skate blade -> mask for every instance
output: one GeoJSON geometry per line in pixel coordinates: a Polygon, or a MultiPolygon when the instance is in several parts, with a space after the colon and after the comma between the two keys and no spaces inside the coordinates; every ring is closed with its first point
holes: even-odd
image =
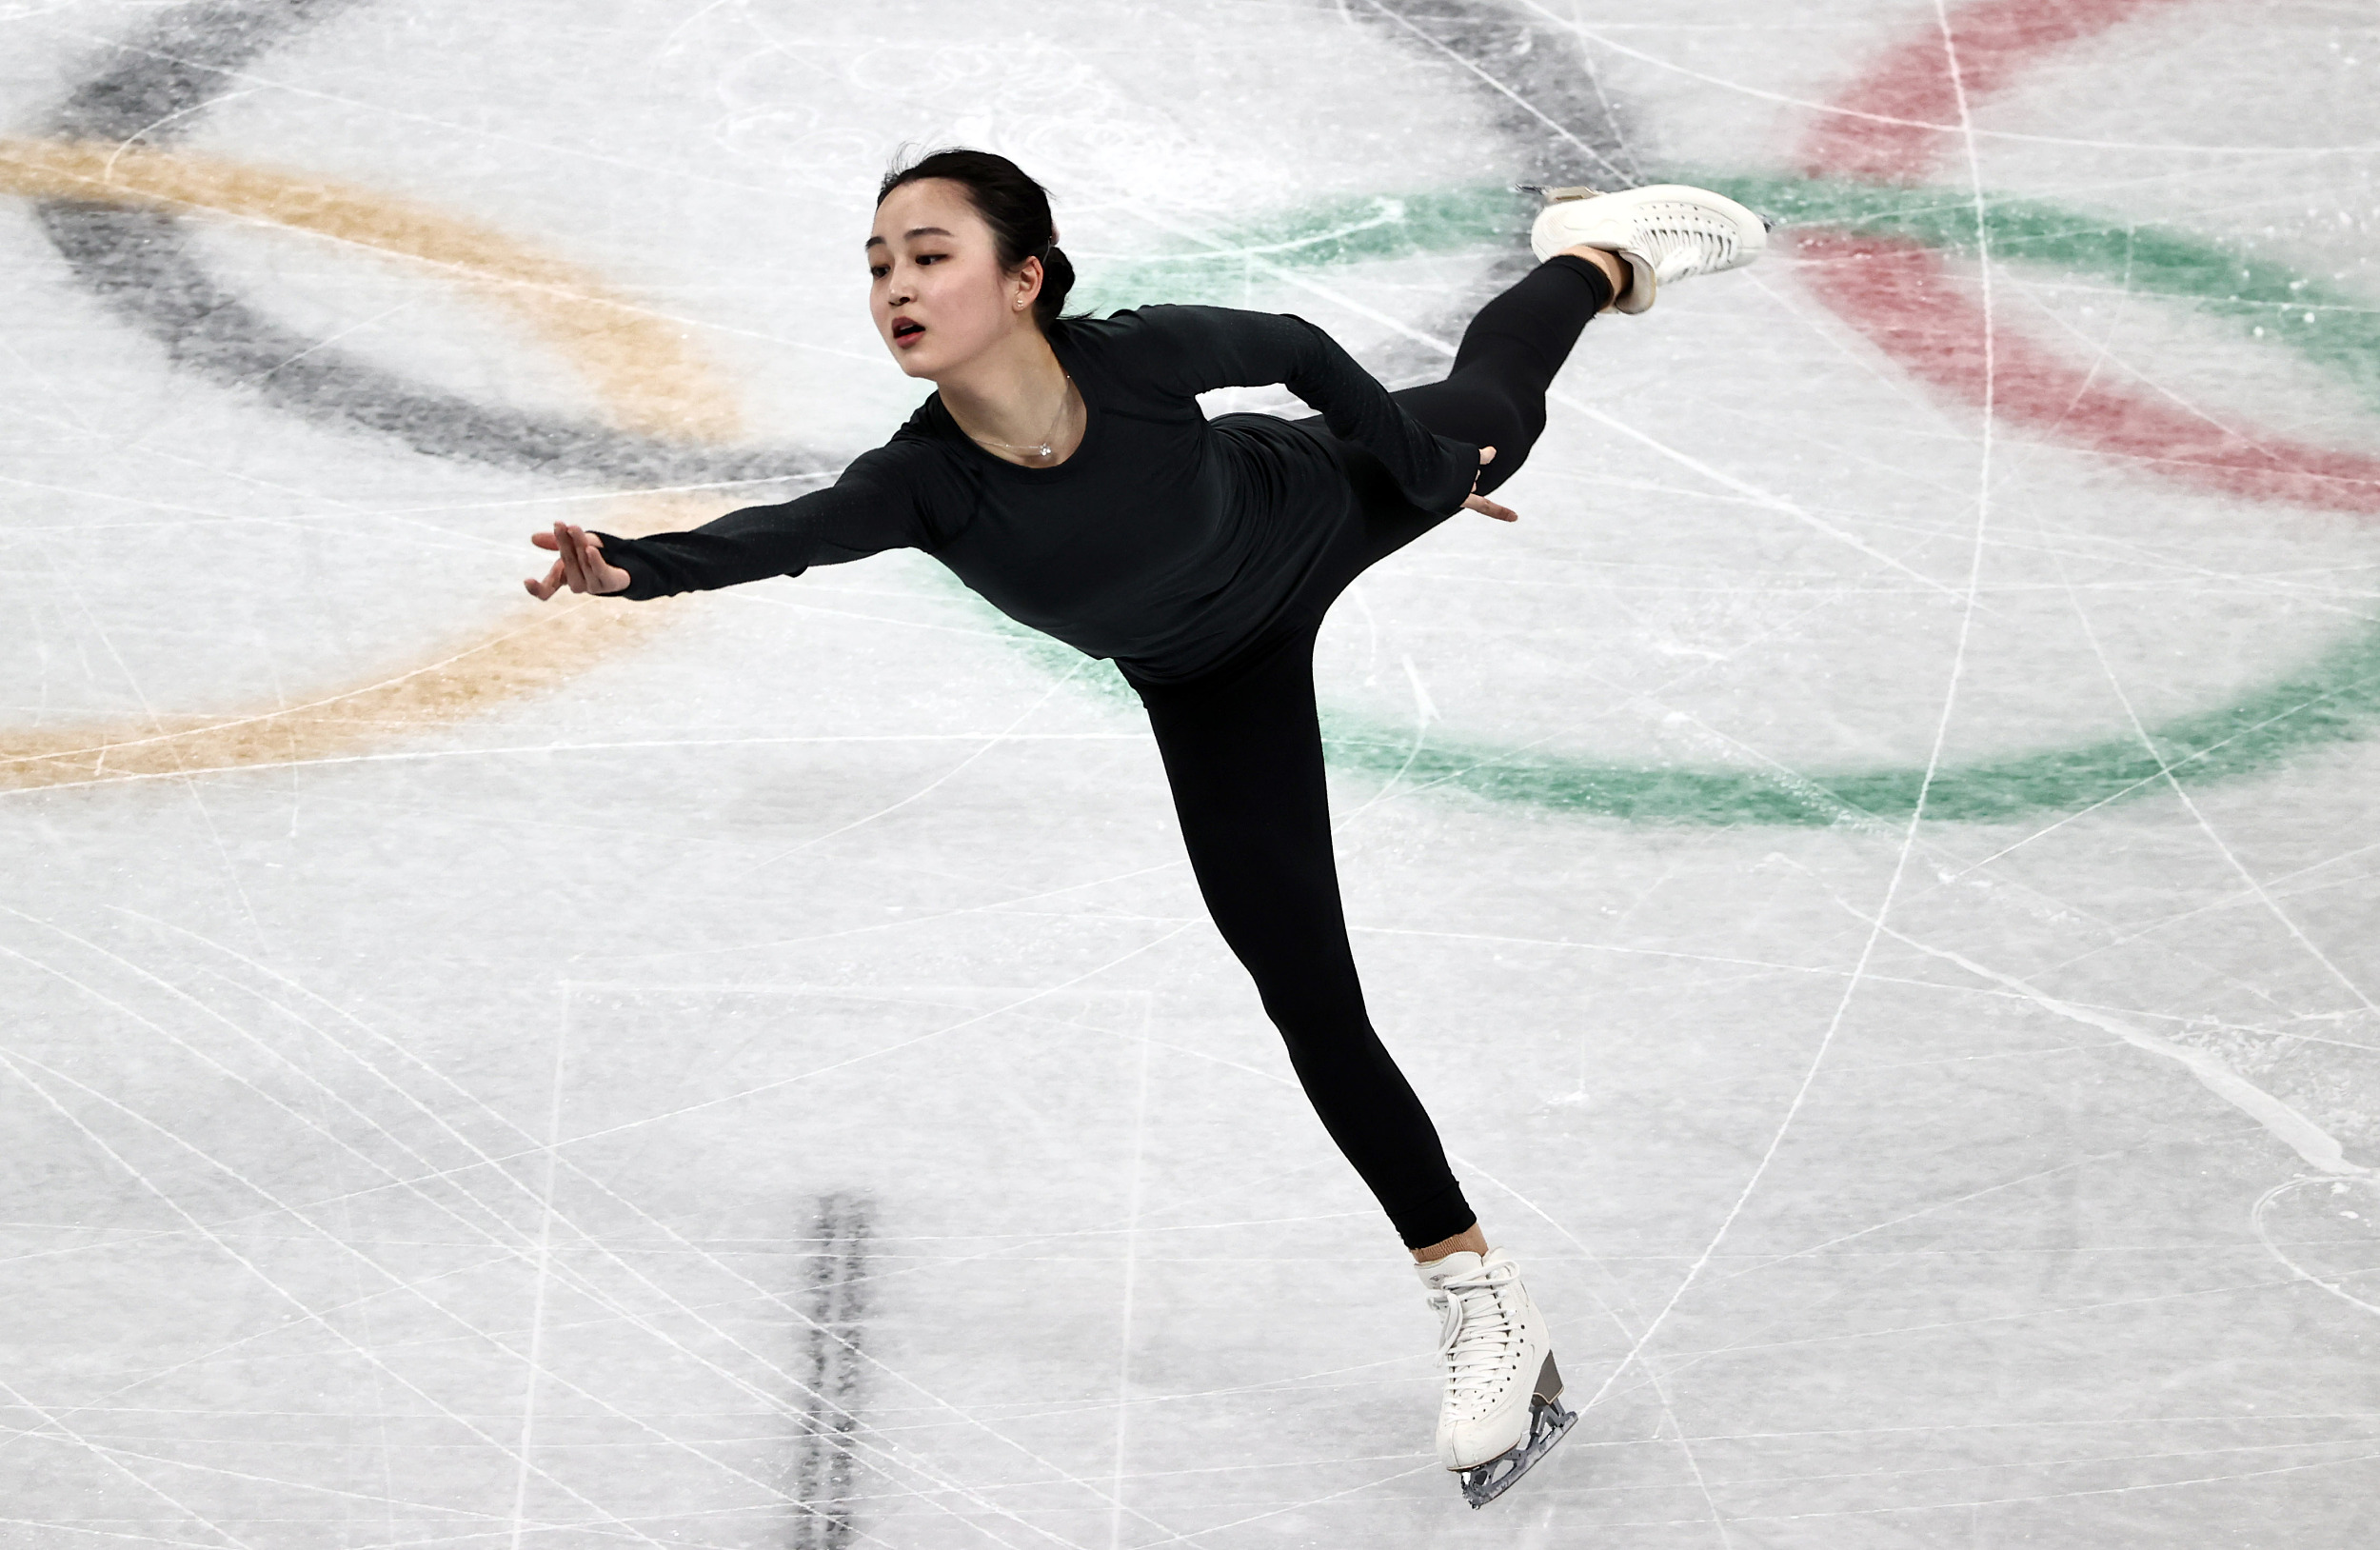
{"type": "Polygon", "coordinates": [[[1584,186],[1552,187],[1518,182],[1511,187],[1517,191],[1536,193],[1548,205],[1572,200],[1597,197],[1608,191],[1584,186]]]}
{"type": "Polygon", "coordinates": [[[1475,1510],[1498,1497],[1531,1468],[1561,1439],[1578,1419],[1577,1414],[1562,1405],[1557,1399],[1537,1398],[1532,1401],[1530,1436],[1521,1443],[1484,1463],[1460,1472],[1459,1479],[1465,1500],[1475,1510]]]}

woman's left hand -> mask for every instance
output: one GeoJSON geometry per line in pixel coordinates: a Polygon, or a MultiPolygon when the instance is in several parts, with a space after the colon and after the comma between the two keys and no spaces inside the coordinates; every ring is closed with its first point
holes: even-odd
{"type": "MultiPolygon", "coordinates": [[[[1475,474],[1474,492],[1465,501],[1464,507],[1504,522],[1517,521],[1517,513],[1476,492],[1478,480],[1475,474]]],[[[1483,446],[1479,450],[1479,463],[1482,469],[1495,458],[1497,448],[1483,446]]]]}
{"type": "Polygon", "coordinates": [[[540,531],[531,534],[531,542],[538,546],[560,551],[560,557],[543,579],[525,578],[525,586],[531,595],[543,601],[553,597],[565,584],[574,592],[607,594],[626,590],[633,583],[633,574],[604,560],[602,537],[578,527],[557,521],[551,533],[540,531]]]}

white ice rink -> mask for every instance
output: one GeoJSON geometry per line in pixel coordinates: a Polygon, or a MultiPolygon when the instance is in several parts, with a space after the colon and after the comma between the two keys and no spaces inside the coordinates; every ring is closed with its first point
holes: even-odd
{"type": "Polygon", "coordinates": [[[0,1545],[50,1547],[1584,1547],[2349,1550],[2380,1533],[2380,13],[2366,0],[1279,0],[1244,4],[0,0],[0,1545]],[[860,255],[877,175],[902,142],[995,148],[1048,182],[1088,307],[1200,299],[1308,315],[1396,386],[1434,377],[1471,308],[1526,267],[1524,183],[1709,182],[1778,219],[1771,256],[1588,328],[1503,525],[1463,517],[1374,570],[1332,614],[1321,649],[1342,877],[1376,1022],[1432,1112],[1489,1237],[1521,1257],[1583,1418],[1543,1466],[1476,1514],[1431,1453],[1437,1327],[1394,1232],[1322,1131],[1190,881],[1145,721],[1107,666],[1021,634],[915,552],[652,605],[526,597],[545,524],[656,531],[807,488],[888,434],[922,395],[873,336],[860,255]]]}

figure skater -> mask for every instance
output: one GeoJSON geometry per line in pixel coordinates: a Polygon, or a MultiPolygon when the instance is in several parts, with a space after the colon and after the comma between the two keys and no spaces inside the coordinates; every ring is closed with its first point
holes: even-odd
{"type": "Polygon", "coordinates": [[[1515,520],[1490,494],[1521,466],[1545,423],[1544,394],[1588,320],[1601,311],[1644,312],[1664,286],[1749,263],[1765,248],[1765,223],[1736,202],[1696,188],[1552,189],[1531,232],[1538,266],[1477,313],[1444,381],[1391,393],[1319,328],[1297,316],[1201,306],[1145,306],[1101,320],[1060,315],[1073,277],[1042,188],[1003,156],[946,149],[885,176],[865,247],[874,324],[901,369],[938,388],[886,443],[855,458],[834,486],[680,531],[632,540],[559,522],[532,541],[559,558],[527,590],[543,601],[562,589],[640,600],[789,575],[904,546],[924,550],[1008,616],[1117,666],[1147,708],[1196,879],[1218,929],[1250,973],[1322,1124],[1378,1199],[1412,1256],[1440,1326],[1444,1386],[1435,1446],[1475,1507],[1501,1492],[1569,1427],[1548,1330],[1508,1250],[1490,1247],[1447,1162],[1433,1123],[1369,1023],[1338,888],[1312,669],[1316,634],[1331,604],[1361,571],[1461,509],[1515,520]],[[1206,419],[1195,396],[1213,388],[1279,384],[1320,413],[1299,421],[1245,412],[1206,419]]]}

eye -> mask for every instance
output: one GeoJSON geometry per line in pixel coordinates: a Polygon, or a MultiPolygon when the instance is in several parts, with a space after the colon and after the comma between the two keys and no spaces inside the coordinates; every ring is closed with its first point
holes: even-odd
{"type": "Polygon", "coordinates": [[[873,278],[882,279],[889,272],[889,266],[879,264],[870,264],[869,272],[873,278]]]}
{"type": "Polygon", "coordinates": [[[923,265],[947,258],[947,253],[921,253],[915,256],[915,262],[923,265]]]}

